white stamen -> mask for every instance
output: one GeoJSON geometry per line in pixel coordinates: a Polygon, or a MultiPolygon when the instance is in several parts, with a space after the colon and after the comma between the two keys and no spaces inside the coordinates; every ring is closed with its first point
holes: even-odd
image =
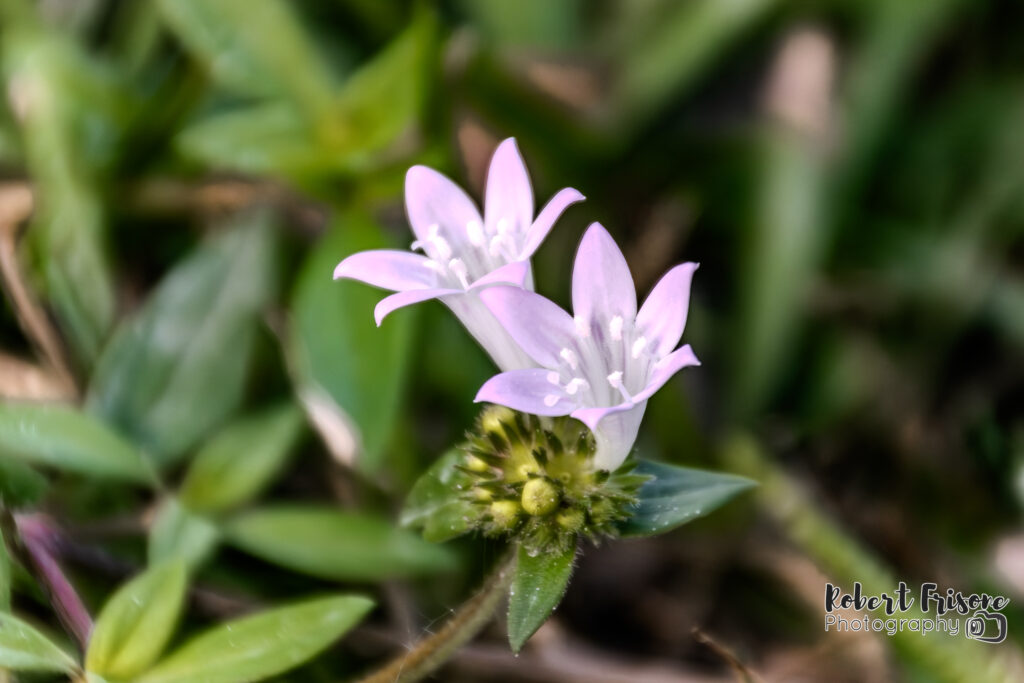
{"type": "Polygon", "coordinates": [[[619,389],[622,385],[623,371],[615,371],[607,376],[607,380],[613,389],[619,389]]]}
{"type": "Polygon", "coordinates": [[[496,256],[500,253],[503,240],[503,237],[500,235],[495,235],[490,241],[488,249],[491,256],[496,256]]]}
{"type": "Polygon", "coordinates": [[[499,236],[504,236],[508,233],[510,229],[510,225],[508,220],[504,218],[500,218],[497,223],[497,232],[499,236]]]}
{"type": "Polygon", "coordinates": [[[559,396],[553,394],[549,394],[544,397],[543,402],[547,407],[552,407],[560,400],[559,396]]]}
{"type": "Polygon", "coordinates": [[[635,340],[631,348],[631,355],[634,360],[639,358],[641,354],[645,351],[648,342],[643,335],[635,340]]]}
{"type": "Polygon", "coordinates": [[[464,263],[461,259],[455,258],[449,261],[448,267],[459,280],[463,287],[467,290],[470,286],[467,275],[468,275],[467,269],[464,263]]]}
{"type": "Polygon", "coordinates": [[[466,233],[471,244],[478,247],[484,246],[486,241],[482,226],[479,221],[471,220],[466,224],[466,233]]]}
{"type": "Polygon", "coordinates": [[[624,323],[622,316],[615,316],[610,320],[609,327],[612,340],[621,342],[624,323]]]}
{"type": "Polygon", "coordinates": [[[547,375],[547,381],[554,385],[560,385],[560,376],[558,372],[551,371],[547,375]]]}
{"type": "Polygon", "coordinates": [[[562,348],[559,354],[562,359],[569,365],[571,369],[575,371],[578,367],[578,359],[575,353],[571,350],[567,348],[562,348]]]}
{"type": "Polygon", "coordinates": [[[565,390],[568,395],[575,395],[579,389],[588,387],[589,385],[585,379],[579,378],[574,378],[565,386],[565,390]]]}
{"type": "Polygon", "coordinates": [[[443,274],[445,271],[444,265],[432,259],[428,259],[425,265],[430,269],[439,274],[443,274]]]}
{"type": "Polygon", "coordinates": [[[410,251],[417,251],[417,250],[425,252],[424,246],[424,242],[420,240],[414,240],[410,246],[410,251]]]}
{"type": "Polygon", "coordinates": [[[578,315],[574,317],[574,323],[577,335],[582,338],[586,338],[590,336],[590,326],[587,320],[585,320],[582,316],[578,315]]]}
{"type": "Polygon", "coordinates": [[[449,259],[452,255],[452,250],[446,239],[438,235],[431,238],[431,242],[436,250],[439,258],[444,259],[449,259]]]}

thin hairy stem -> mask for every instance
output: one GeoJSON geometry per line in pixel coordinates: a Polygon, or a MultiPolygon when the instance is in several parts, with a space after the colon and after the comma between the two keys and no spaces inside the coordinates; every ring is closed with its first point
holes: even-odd
{"type": "Polygon", "coordinates": [[[497,565],[479,592],[462,605],[448,621],[440,631],[416,644],[412,649],[394,659],[382,668],[362,679],[359,683],[410,683],[420,680],[431,673],[447,661],[459,648],[474,637],[490,619],[508,588],[514,575],[516,553],[510,551],[497,565]]]}

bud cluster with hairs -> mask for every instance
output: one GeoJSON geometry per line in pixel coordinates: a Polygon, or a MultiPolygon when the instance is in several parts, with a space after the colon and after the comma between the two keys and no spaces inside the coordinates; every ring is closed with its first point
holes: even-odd
{"type": "Polygon", "coordinates": [[[650,477],[634,473],[632,464],[628,462],[612,474],[594,467],[595,442],[590,430],[579,421],[568,417],[546,418],[520,413],[500,406],[489,406],[482,412],[475,429],[461,447],[466,457],[458,468],[466,477],[461,496],[472,503],[477,515],[469,520],[474,529],[488,537],[500,537],[518,541],[531,555],[563,551],[583,536],[596,544],[602,537],[618,536],[617,525],[632,515],[637,504],[637,490],[650,477]]]}

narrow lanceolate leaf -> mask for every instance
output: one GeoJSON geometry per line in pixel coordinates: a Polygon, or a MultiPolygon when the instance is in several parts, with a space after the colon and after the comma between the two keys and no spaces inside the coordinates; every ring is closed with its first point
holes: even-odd
{"type": "Polygon", "coordinates": [[[293,570],[328,579],[338,580],[377,581],[392,577],[428,573],[453,568],[453,558],[446,549],[423,540],[411,532],[395,528],[384,519],[339,511],[331,508],[307,506],[277,506],[248,512],[227,523],[225,530],[226,542],[265,560],[293,570]]]}
{"type": "Polygon", "coordinates": [[[648,536],[662,533],[707,514],[716,509],[737,495],[757,484],[753,481],[743,477],[641,460],[635,470],[637,474],[653,476],[639,491],[639,504],[633,517],[619,525],[622,536],[648,536]]]}
{"type": "Polygon", "coordinates": [[[374,605],[369,599],[357,596],[342,596],[308,601],[230,622],[205,632],[183,646],[136,680],[137,683],[243,683],[262,680],[289,670],[312,658],[363,619],[374,605]]]}
{"type": "Polygon", "coordinates": [[[293,12],[294,4],[283,0],[160,0],[156,4],[164,20],[192,54],[210,70],[215,80],[243,94],[262,96],[277,96],[294,101],[313,111],[324,105],[333,91],[332,79],[310,36],[306,34],[293,12]]]}
{"type": "Polygon", "coordinates": [[[86,404],[90,410],[118,426],[153,453],[163,465],[175,461],[233,413],[241,400],[261,311],[275,291],[273,233],[268,213],[247,213],[238,219],[234,228],[198,250],[166,276],[140,312],[120,328],[105,349],[93,377],[86,404]]]}
{"type": "Polygon", "coordinates": [[[193,511],[206,513],[221,512],[242,504],[257,496],[280,471],[301,433],[303,422],[302,413],[294,405],[285,404],[235,422],[226,427],[202,448],[190,465],[179,494],[184,505],[193,511]]]}
{"type": "Polygon", "coordinates": [[[0,403],[0,457],[12,458],[88,475],[151,484],[154,478],[151,468],[138,450],[115,432],[94,418],[68,406],[53,404],[25,403],[0,403]]]}
{"type": "Polygon", "coordinates": [[[175,559],[182,561],[190,569],[195,569],[202,565],[213,553],[219,541],[219,530],[213,522],[186,509],[179,501],[172,497],[163,503],[158,511],[151,527],[148,542],[148,558],[151,565],[175,559]]]}
{"type": "Polygon", "coordinates": [[[470,478],[455,467],[465,461],[465,457],[459,450],[452,450],[436,461],[418,480],[407,497],[401,516],[401,526],[421,529],[425,539],[435,543],[443,542],[459,536],[469,531],[473,504],[454,494],[462,487],[469,484],[470,478]]]}
{"type": "Polygon", "coordinates": [[[106,254],[106,221],[100,186],[100,167],[109,160],[110,150],[115,150],[127,118],[134,110],[109,69],[54,32],[21,30],[9,25],[4,37],[3,62],[10,97],[27,103],[21,122],[28,175],[32,178],[36,206],[26,243],[40,255],[37,262],[41,286],[72,351],[85,366],[92,365],[114,320],[116,305],[111,269],[106,254]]]}
{"type": "Polygon", "coordinates": [[[0,612],[0,669],[10,669],[15,671],[72,673],[76,668],[75,662],[69,655],[34,628],[25,622],[10,614],[0,612]]]}
{"type": "Polygon", "coordinates": [[[160,656],[176,627],[185,599],[186,573],[184,564],[178,561],[152,567],[123,586],[104,605],[91,636],[86,657],[86,669],[105,677],[115,679],[131,678],[144,671],[160,656]]]}
{"type": "Polygon", "coordinates": [[[368,217],[349,214],[341,218],[309,257],[300,274],[292,304],[293,309],[291,336],[299,385],[316,387],[326,393],[341,412],[348,416],[358,432],[354,437],[359,451],[358,466],[366,472],[379,472],[388,464],[385,460],[398,417],[407,373],[414,312],[403,312],[390,317],[380,329],[374,323],[373,311],[381,292],[356,282],[332,280],[331,275],[338,262],[350,254],[367,249],[388,246],[382,230],[368,217]]]}
{"type": "Polygon", "coordinates": [[[533,556],[520,546],[515,576],[509,594],[508,619],[508,635],[512,650],[518,652],[522,646],[548,618],[563,598],[572,572],[576,549],[575,544],[562,552],[555,554],[541,553],[533,556]]]}

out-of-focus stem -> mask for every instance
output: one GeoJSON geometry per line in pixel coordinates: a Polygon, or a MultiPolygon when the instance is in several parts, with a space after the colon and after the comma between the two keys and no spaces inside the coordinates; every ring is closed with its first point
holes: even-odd
{"type": "MultiPolygon", "coordinates": [[[[758,495],[761,503],[778,522],[789,537],[836,581],[850,590],[853,582],[861,582],[865,595],[874,595],[895,590],[898,582],[892,571],[869,550],[852,538],[836,523],[820,510],[811,497],[795,480],[770,459],[753,439],[745,435],[737,435],[728,441],[723,450],[723,459],[730,469],[759,481],[758,495]]],[[[891,643],[905,659],[928,671],[933,680],[951,683],[976,683],[1021,680],[1020,659],[1006,642],[998,648],[960,636],[937,639],[916,632],[900,631],[891,636],[891,643]]],[[[928,618],[915,606],[899,616],[911,619],[928,618]]]]}
{"type": "Polygon", "coordinates": [[[479,592],[460,607],[439,632],[421,641],[410,650],[394,659],[382,668],[362,679],[359,683],[411,683],[427,676],[443,664],[463,645],[475,636],[490,619],[509,586],[514,575],[516,553],[510,552],[496,567],[479,592]]]}
{"type": "Polygon", "coordinates": [[[84,652],[87,646],[93,625],[91,617],[74,588],[64,574],[55,557],[56,534],[51,523],[40,515],[21,515],[14,518],[21,546],[35,577],[45,590],[58,617],[69,633],[75,637],[84,652]]]}

